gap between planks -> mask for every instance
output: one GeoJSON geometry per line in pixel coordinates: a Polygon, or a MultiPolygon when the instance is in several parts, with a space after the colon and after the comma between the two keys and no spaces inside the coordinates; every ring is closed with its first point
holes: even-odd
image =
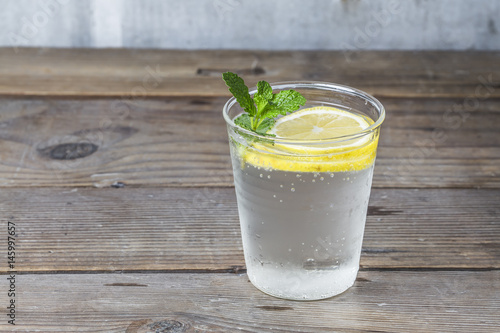
{"type": "MultiPolygon", "coordinates": [[[[119,270],[115,271],[111,270],[73,270],[59,271],[55,270],[51,271],[16,271],[15,275],[53,275],[66,274],[70,275],[77,274],[88,274],[92,275],[97,274],[230,274],[241,275],[247,273],[247,269],[242,266],[225,269],[200,269],[156,270],[119,270]]],[[[480,268],[474,267],[468,268],[458,267],[432,268],[434,267],[427,268],[423,267],[419,268],[401,267],[393,267],[389,268],[377,267],[360,267],[358,272],[367,272],[371,271],[378,272],[488,272],[499,271],[500,268],[480,268]]],[[[0,272],[0,275],[9,275],[11,272],[0,272]]]]}

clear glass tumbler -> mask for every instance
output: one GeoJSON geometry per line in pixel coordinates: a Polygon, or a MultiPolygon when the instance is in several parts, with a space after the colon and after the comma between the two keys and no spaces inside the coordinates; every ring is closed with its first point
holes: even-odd
{"type": "MultiPolygon", "coordinates": [[[[274,92],[290,89],[300,92],[308,101],[303,108],[326,106],[346,111],[368,119],[371,124],[368,128],[351,135],[319,140],[292,140],[258,135],[235,125],[234,120],[243,111],[234,98],[229,99],[223,109],[223,116],[227,124],[244,253],[248,276],[255,287],[270,295],[291,300],[314,300],[326,298],[342,293],[354,284],[358,270],[380,126],[385,116],[385,109],[378,100],[359,90],[336,84],[317,82],[286,82],[271,84],[274,92]]],[[[254,94],[257,89],[251,89],[250,94],[254,94]]]]}

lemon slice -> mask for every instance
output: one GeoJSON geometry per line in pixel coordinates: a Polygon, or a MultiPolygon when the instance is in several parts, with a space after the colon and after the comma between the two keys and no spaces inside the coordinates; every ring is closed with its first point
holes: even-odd
{"type": "Polygon", "coordinates": [[[314,107],[301,110],[278,119],[269,133],[281,138],[301,140],[314,140],[329,139],[337,137],[355,134],[369,127],[373,121],[356,114],[330,107],[314,107]]]}
{"type": "Polygon", "coordinates": [[[378,129],[367,133],[361,132],[373,124],[373,120],[363,116],[331,107],[321,106],[301,110],[278,119],[273,127],[268,133],[273,134],[278,138],[292,140],[292,143],[286,143],[277,139],[274,144],[258,142],[247,148],[242,152],[243,158],[246,162],[259,167],[286,171],[305,172],[332,172],[361,170],[370,166],[374,163],[378,139],[378,129]]]}

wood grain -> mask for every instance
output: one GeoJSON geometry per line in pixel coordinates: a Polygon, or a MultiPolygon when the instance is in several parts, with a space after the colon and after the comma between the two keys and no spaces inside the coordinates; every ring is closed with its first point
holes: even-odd
{"type": "MultiPolygon", "coordinates": [[[[219,51],[144,50],[40,49],[19,49],[16,54],[12,48],[0,48],[0,57],[2,64],[0,71],[0,95],[47,96],[201,96],[228,96],[227,90],[220,78],[221,73],[230,70],[244,75],[248,84],[253,85],[262,79],[272,82],[296,80],[311,80],[335,82],[353,86],[378,96],[417,97],[455,97],[464,98],[475,95],[477,87],[484,81],[491,87],[490,97],[499,97],[500,70],[497,65],[500,60],[500,52],[451,52],[435,51],[405,52],[383,51],[360,52],[324,51],[219,51]]],[[[488,93],[484,88],[480,93],[484,95],[488,93]]]]}
{"type": "MultiPolygon", "coordinates": [[[[363,271],[358,274],[358,280],[352,288],[337,297],[317,302],[302,302],[281,300],[263,294],[249,283],[246,274],[80,274],[18,275],[16,282],[19,290],[16,329],[29,332],[188,332],[380,332],[495,332],[500,326],[500,271],[464,272],[403,272],[363,271]]],[[[9,332],[12,328],[3,320],[0,324],[0,330],[9,332]]],[[[6,304],[6,296],[1,292],[0,297],[2,304],[6,304]]]]}
{"type": "MultiPolygon", "coordinates": [[[[87,50],[20,49],[18,55],[0,47],[0,228],[6,230],[7,221],[16,222],[16,330],[31,332],[293,332],[497,332],[500,325],[500,134],[500,52],[350,52],[323,52],[87,50]],[[245,272],[227,138],[221,110],[229,94],[219,75],[228,69],[243,74],[250,86],[260,80],[322,80],[355,86],[379,97],[388,111],[383,125],[357,283],[343,295],[320,302],[290,302],[266,296],[251,286],[245,272]]],[[[10,331],[4,305],[0,331],[10,331]]],[[[7,293],[0,292],[0,304],[8,304],[7,293]]],[[[6,237],[0,237],[0,248],[7,249],[6,237]]],[[[0,275],[8,274],[7,265],[0,265],[0,275]]]]}
{"type": "MultiPolygon", "coordinates": [[[[128,188],[116,189],[59,189],[55,188],[1,189],[0,194],[1,227],[5,230],[7,221],[16,223],[18,236],[17,263],[16,268],[19,272],[112,271],[241,271],[244,265],[234,188],[128,188]]],[[[367,269],[381,268],[388,269],[500,269],[500,190],[430,189],[373,189],[370,202],[360,267],[367,269]]],[[[2,265],[0,271],[6,273],[7,265],[2,265]]]]}
{"type": "MultiPolygon", "coordinates": [[[[162,99],[120,99],[2,98],[0,105],[0,187],[57,186],[83,186],[108,187],[115,183],[140,186],[232,186],[232,175],[226,131],[221,112],[226,97],[170,97],[162,99]]],[[[374,179],[374,187],[467,187],[500,188],[500,133],[497,125],[500,121],[500,101],[496,99],[482,100],[477,108],[463,113],[450,111],[456,105],[460,105],[460,99],[413,99],[385,98],[381,100],[387,107],[387,117],[383,126],[374,179]]]]}

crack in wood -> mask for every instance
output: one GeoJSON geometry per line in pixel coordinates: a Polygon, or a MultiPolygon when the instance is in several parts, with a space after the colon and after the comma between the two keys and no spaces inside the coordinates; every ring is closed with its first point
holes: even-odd
{"type": "Polygon", "coordinates": [[[362,253],[369,254],[387,253],[404,252],[406,251],[400,251],[392,249],[386,249],[368,248],[362,248],[362,253]]]}
{"type": "Polygon", "coordinates": [[[148,287],[148,285],[147,284],[129,283],[111,283],[109,284],[104,284],[104,286],[124,286],[141,287],[148,287]]]}
{"type": "Polygon", "coordinates": [[[250,68],[246,69],[232,70],[208,69],[202,68],[198,68],[196,72],[196,75],[202,76],[206,76],[219,77],[221,76],[223,72],[230,71],[235,73],[239,75],[262,75],[266,73],[265,69],[259,66],[257,66],[250,68]]]}
{"type": "Polygon", "coordinates": [[[246,273],[246,269],[245,266],[232,265],[227,271],[229,273],[239,274],[243,274],[246,273]]]}
{"type": "Polygon", "coordinates": [[[193,105],[210,105],[213,103],[211,102],[206,100],[198,99],[194,99],[190,101],[190,104],[193,105]]]}
{"type": "Polygon", "coordinates": [[[371,280],[367,279],[368,278],[360,277],[359,276],[356,278],[356,282],[371,282],[371,280]]]}
{"type": "Polygon", "coordinates": [[[262,309],[268,311],[279,311],[294,310],[294,308],[293,307],[279,306],[257,306],[256,308],[262,309]]]}
{"type": "Polygon", "coordinates": [[[395,215],[399,213],[403,213],[403,211],[401,210],[392,210],[388,209],[378,206],[369,206],[368,209],[368,215],[371,216],[378,216],[395,215]]]}

